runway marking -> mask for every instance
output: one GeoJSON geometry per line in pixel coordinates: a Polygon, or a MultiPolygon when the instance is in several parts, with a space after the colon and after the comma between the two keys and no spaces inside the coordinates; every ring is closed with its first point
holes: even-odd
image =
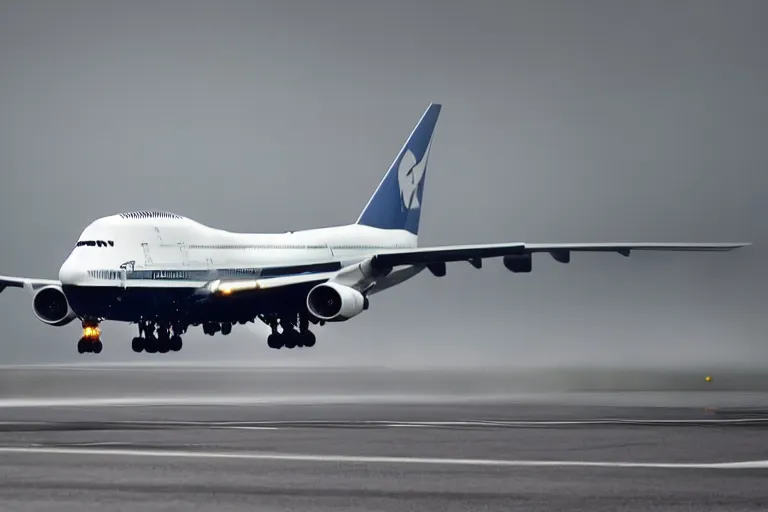
{"type": "Polygon", "coordinates": [[[279,430],[279,427],[263,426],[232,426],[222,425],[224,426],[217,425],[213,425],[210,427],[214,428],[236,430],[279,430]]]}
{"type": "Polygon", "coordinates": [[[505,467],[574,467],[619,468],[688,469],[768,469],[768,460],[709,463],[635,462],[522,460],[409,457],[324,455],[275,453],[223,452],[175,450],[117,449],[93,448],[18,447],[0,447],[0,453],[62,455],[118,456],[133,457],[150,457],[249,460],[287,461],[300,462],[385,464],[408,464],[505,467]]]}
{"type": "Polygon", "coordinates": [[[87,447],[108,446],[118,446],[127,444],[122,442],[116,441],[106,441],[102,442],[92,442],[72,443],[68,446],[77,447],[87,447]]]}
{"type": "Polygon", "coordinates": [[[497,400],[504,401],[504,397],[475,397],[419,395],[414,394],[406,395],[372,395],[330,394],[322,395],[284,395],[220,396],[216,395],[191,397],[175,396],[144,396],[116,398],[112,397],[96,398],[10,398],[0,399],[0,408],[75,407],[140,407],[163,406],[263,406],[286,405],[320,405],[377,404],[381,403],[394,404],[454,404],[481,401],[485,402],[497,400]]]}
{"type": "Polygon", "coordinates": [[[768,426],[768,418],[682,419],[617,419],[573,420],[528,420],[506,421],[472,420],[448,421],[338,420],[272,421],[222,421],[124,420],[103,421],[95,420],[65,421],[10,421],[0,422],[0,431],[31,430],[60,430],[171,429],[207,429],[253,431],[277,431],[287,429],[360,429],[367,430],[400,428],[421,429],[447,429],[468,428],[494,430],[529,428],[547,429],[545,428],[612,427],[618,428],[630,425],[652,427],[697,426],[703,428],[709,426],[768,426]]]}
{"type": "Polygon", "coordinates": [[[375,420],[319,420],[297,421],[262,421],[220,422],[215,425],[220,428],[232,428],[266,426],[270,426],[276,429],[281,428],[322,427],[328,428],[341,427],[374,427],[397,428],[428,428],[451,427],[516,428],[541,427],[578,426],[644,425],[648,426],[659,425],[724,425],[739,424],[768,425],[768,418],[733,418],[669,419],[624,419],[618,418],[567,420],[521,420],[499,421],[477,420],[445,421],[407,421],[375,420]]]}

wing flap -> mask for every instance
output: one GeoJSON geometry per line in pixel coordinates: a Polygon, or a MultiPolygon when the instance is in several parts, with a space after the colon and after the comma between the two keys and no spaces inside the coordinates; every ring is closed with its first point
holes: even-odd
{"type": "Polygon", "coordinates": [[[521,243],[500,243],[498,244],[488,244],[453,246],[441,246],[412,249],[401,251],[390,251],[378,253],[373,257],[372,265],[376,268],[389,268],[401,265],[426,265],[430,264],[472,260],[524,253],[526,246],[521,243]]]}
{"type": "Polygon", "coordinates": [[[563,251],[586,252],[622,252],[634,250],[654,251],[728,251],[750,245],[750,243],[671,243],[663,242],[641,243],[625,243],[561,243],[525,244],[525,252],[533,253],[538,252],[563,251]]]}
{"type": "Polygon", "coordinates": [[[728,251],[751,245],[751,243],[673,243],[666,242],[633,243],[623,242],[619,243],[544,243],[540,244],[514,243],[485,244],[454,246],[442,246],[396,251],[387,251],[376,254],[372,261],[373,266],[380,269],[403,265],[431,265],[459,261],[467,261],[480,268],[482,259],[505,256],[530,254],[545,252],[549,253],[558,261],[565,263],[569,261],[571,252],[613,252],[628,256],[633,251],[728,251]]]}

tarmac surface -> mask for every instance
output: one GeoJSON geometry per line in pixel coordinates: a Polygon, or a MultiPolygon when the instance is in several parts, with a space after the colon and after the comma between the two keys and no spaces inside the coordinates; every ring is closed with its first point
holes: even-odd
{"type": "Polygon", "coordinates": [[[575,371],[566,379],[560,371],[539,372],[357,369],[294,369],[75,367],[71,368],[0,368],[0,509],[5,510],[377,510],[592,510],[768,510],[768,395],[760,374],[724,373],[707,383],[701,373],[646,374],[647,388],[642,390],[643,373],[575,371]]]}

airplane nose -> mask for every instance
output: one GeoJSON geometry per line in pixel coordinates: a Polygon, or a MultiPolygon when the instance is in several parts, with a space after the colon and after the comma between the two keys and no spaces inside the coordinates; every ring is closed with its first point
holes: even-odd
{"type": "Polygon", "coordinates": [[[63,285],[72,284],[77,284],[83,282],[87,276],[86,270],[74,259],[70,256],[61,267],[59,273],[59,279],[63,285]]]}

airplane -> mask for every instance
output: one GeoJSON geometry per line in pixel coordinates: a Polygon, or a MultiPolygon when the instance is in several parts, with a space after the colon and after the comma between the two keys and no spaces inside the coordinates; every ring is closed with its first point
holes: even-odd
{"type": "Polygon", "coordinates": [[[354,223],[346,225],[269,234],[239,233],[209,227],[184,216],[161,210],[142,210],[101,217],[86,227],[60,268],[57,280],[0,276],[0,292],[10,286],[31,292],[33,313],[43,323],[60,328],[79,318],[83,331],[77,345],[79,354],[102,352],[101,323],[108,320],[138,325],[138,335],[132,339],[133,352],[161,353],[176,352],[182,349],[182,337],[190,327],[201,326],[206,335],[230,335],[233,325],[261,321],[272,329],[266,340],[270,348],[314,347],[317,338],[309,326],[348,321],[369,309],[371,296],[405,282],[426,269],[439,278],[446,275],[446,263],[467,262],[479,270],[487,258],[501,258],[505,268],[513,273],[530,273],[534,253],[547,253],[558,263],[569,264],[573,252],[612,252],[628,257],[631,251],[729,251],[752,243],[527,243],[519,242],[423,247],[417,246],[428,159],[441,104],[430,103],[354,223]]]}

